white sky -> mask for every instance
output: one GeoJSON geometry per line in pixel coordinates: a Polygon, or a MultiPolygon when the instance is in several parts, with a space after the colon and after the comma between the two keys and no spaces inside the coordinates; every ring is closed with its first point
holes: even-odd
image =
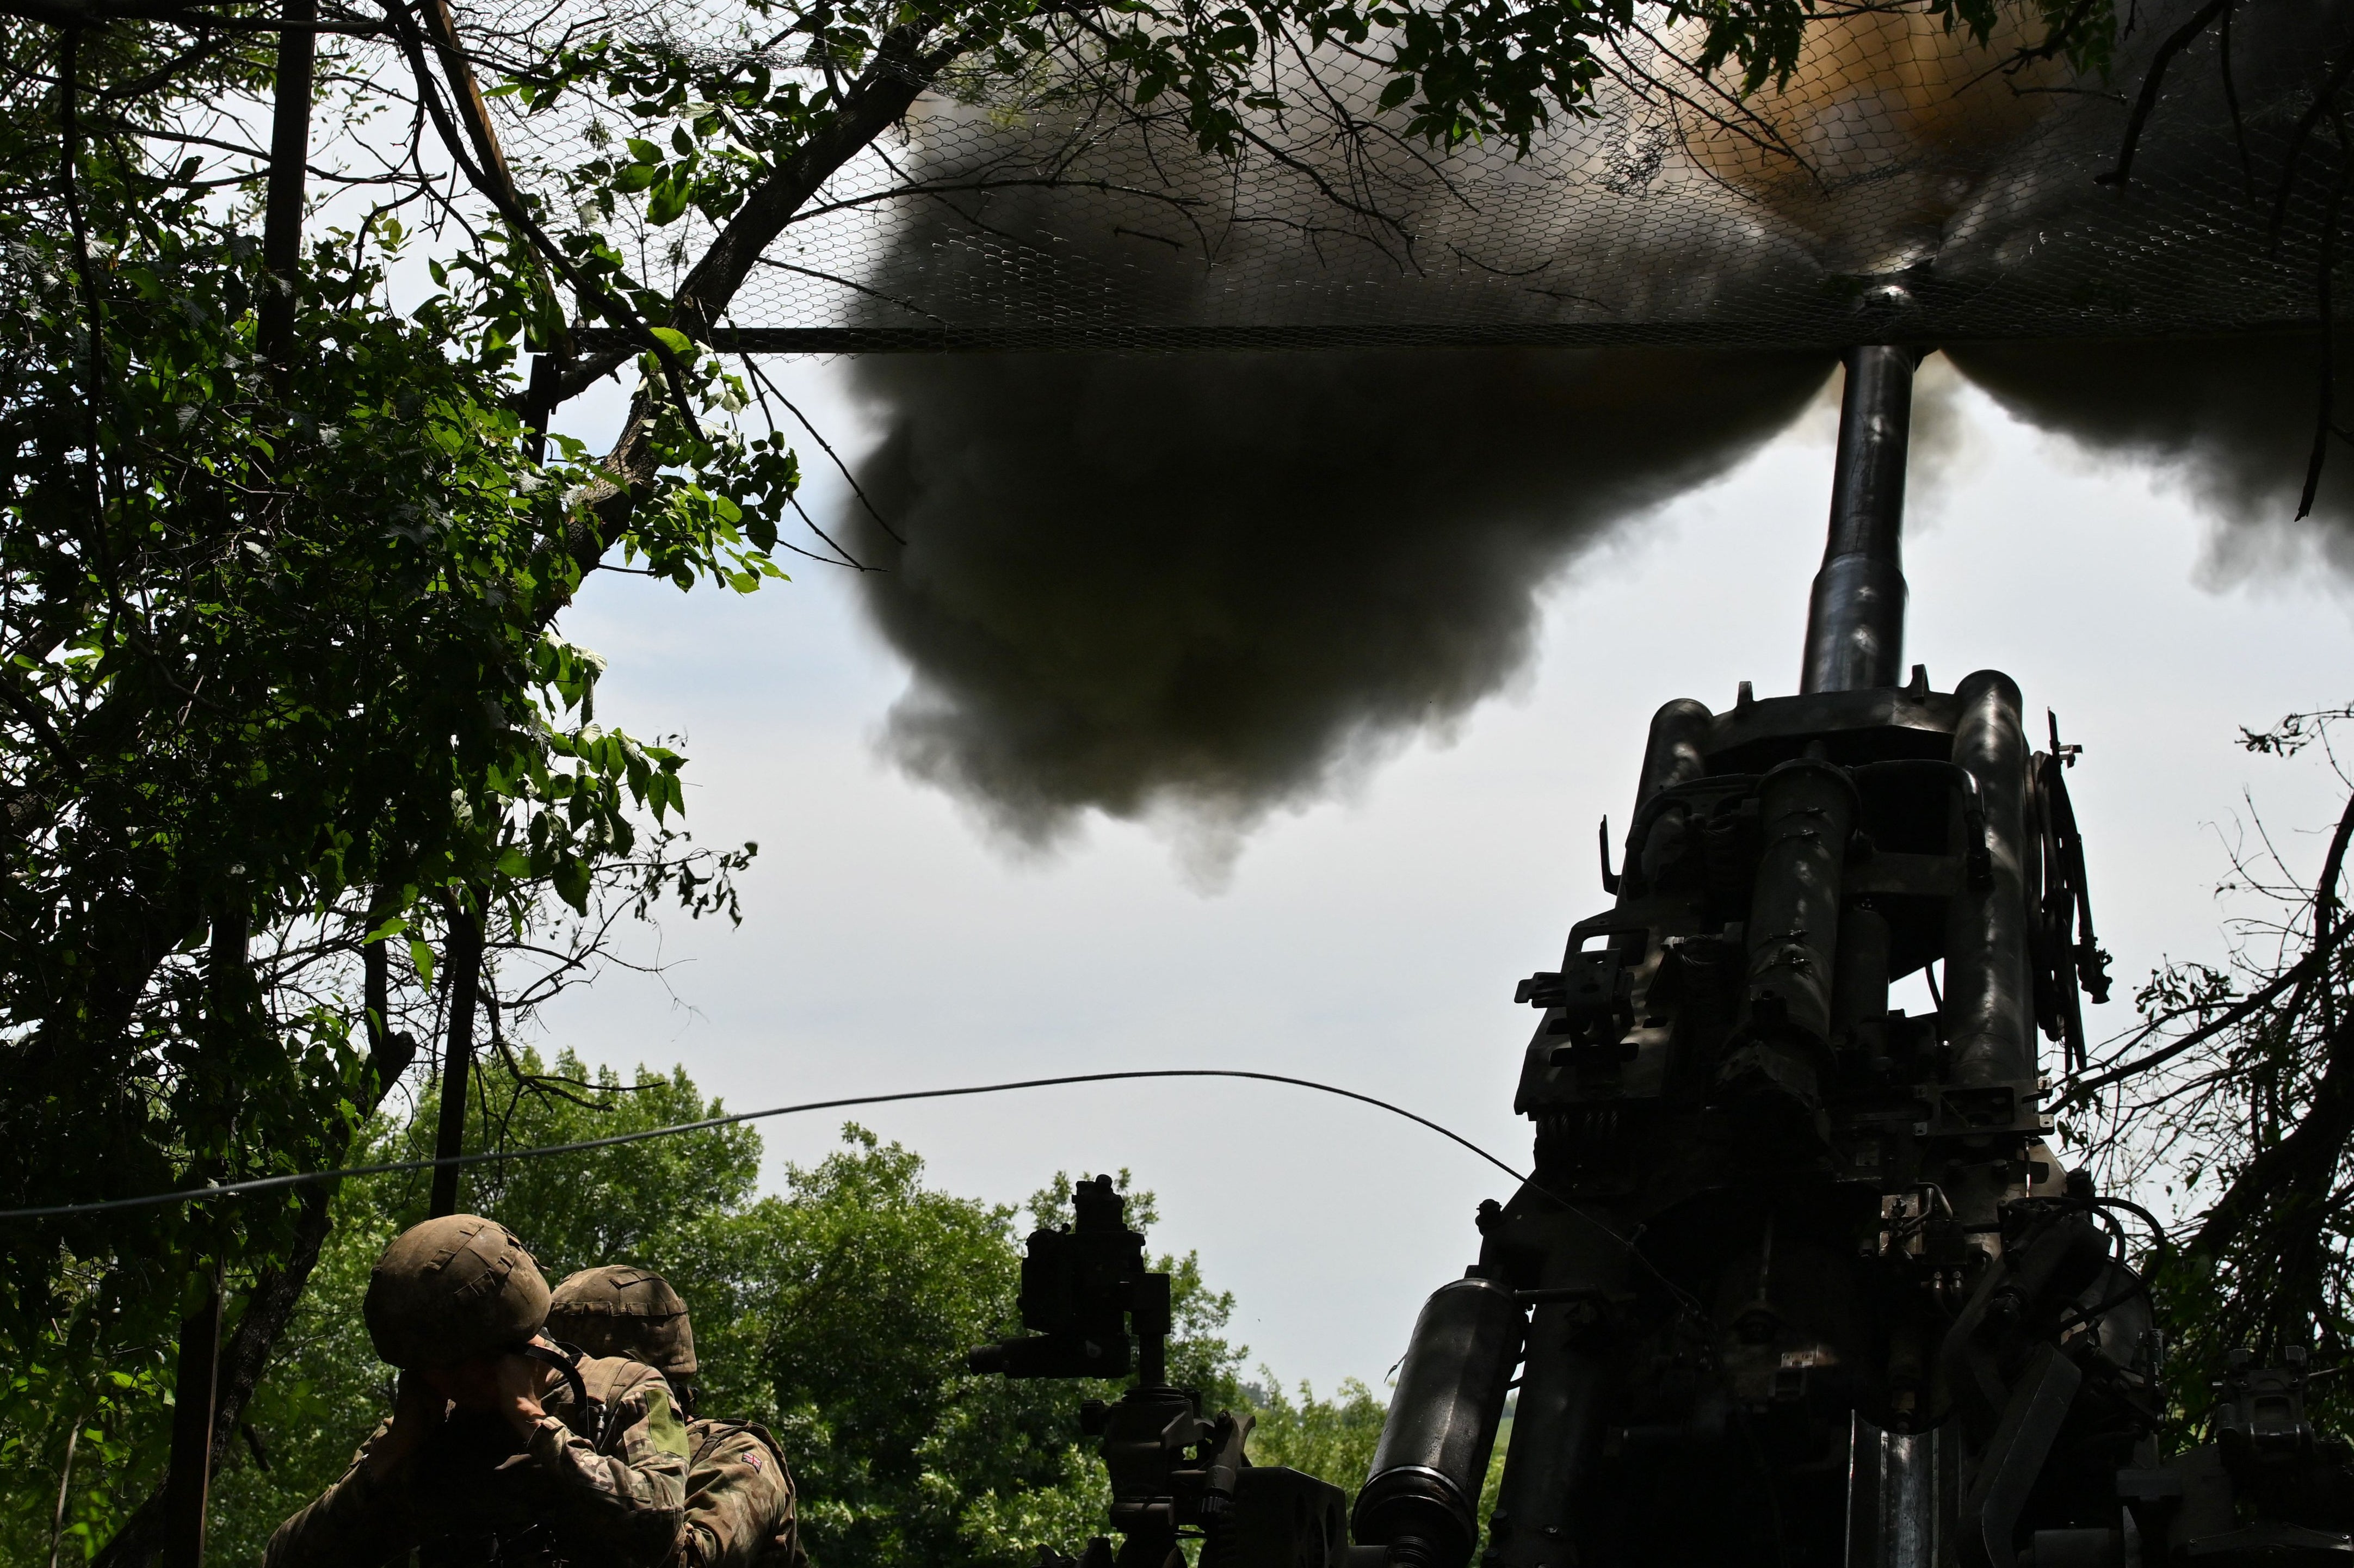
{"type": "MultiPolygon", "coordinates": [[[[1149,829],[1103,821],[1079,846],[1045,861],[1008,859],[949,800],[879,762],[872,742],[907,673],[862,620],[847,574],[794,562],[794,580],[746,599],[610,577],[594,584],[565,630],[610,658],[599,716],[640,734],[686,733],[691,828],[708,845],[758,840],[742,928],[674,922],[665,932],[666,981],[616,971],[551,1015],[547,1041],[617,1065],[680,1063],[733,1109],[863,1092],[1121,1067],[1236,1065],[1322,1078],[1407,1104],[1520,1164],[1529,1139],[1509,1105],[1532,1014],[1510,1002],[1518,978],[1556,964],[1567,925],[1606,905],[1596,876],[1596,819],[1624,819],[1650,711],[1675,695],[1726,707],[1744,677],[1764,696],[1793,691],[1808,586],[1824,539],[1831,420],[1819,413],[1727,478],[1625,531],[1553,586],[1540,658],[1517,690],[1476,710],[1451,738],[1417,740],[1343,799],[1276,819],[1249,843],[1225,892],[1199,893],[1149,829]]],[[[2146,471],[2094,468],[1965,391],[1962,449],[1935,479],[1916,474],[1906,563],[1913,593],[1907,652],[1942,690],[1976,667],[2004,668],[2087,754],[2073,777],[2103,941],[2118,958],[2119,1001],[2091,1015],[2095,1039],[2128,1022],[2131,992],[2159,958],[2221,954],[2215,885],[2250,789],[2274,830],[2326,828],[2338,804],[2314,767],[2250,757],[2236,728],[2354,697],[2354,603],[2342,581],[2296,565],[2225,587],[2204,566],[2209,525],[2146,471]]],[[[1422,1128],[1345,1101],[1274,1086],[1215,1083],[1060,1089],[859,1112],[858,1120],[923,1152],[937,1184],[958,1193],[1018,1202],[1055,1173],[1128,1167],[1161,1199],[1157,1247],[1199,1250],[1208,1279],[1237,1295],[1236,1336],[1284,1382],[1383,1378],[1426,1295],[1473,1258],[1477,1202],[1509,1195],[1503,1177],[1422,1128]]],[[[773,367],[846,452],[866,437],[833,364],[798,361],[773,367]]],[[[771,1170],[823,1156],[839,1116],[762,1123],[771,1170]]],[[[827,464],[804,442],[810,506],[823,520],[842,500],[827,464]]],[[[2291,852],[2318,861],[2307,831],[2291,852]]]]}

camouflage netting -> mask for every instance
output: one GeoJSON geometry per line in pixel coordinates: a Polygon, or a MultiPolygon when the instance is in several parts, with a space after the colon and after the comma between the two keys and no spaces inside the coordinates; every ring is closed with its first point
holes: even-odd
{"type": "MultiPolygon", "coordinates": [[[[2173,60],[2128,182],[2105,184],[2158,46],[2193,7],[2140,5],[2105,78],[2083,80],[2051,62],[2020,63],[2020,32],[1972,47],[1914,6],[1819,22],[1794,79],[1745,101],[1689,69],[1690,35],[1642,30],[1612,49],[1591,118],[1560,122],[1523,160],[1495,145],[1440,156],[1394,133],[1400,116],[1371,116],[1378,72],[1339,56],[1293,64],[1289,97],[1317,108],[1254,125],[1255,146],[1237,166],[1194,154],[1173,122],[1035,84],[969,83],[966,101],[928,96],[899,135],[863,154],[795,222],[733,305],[731,324],[778,348],[1034,348],[1126,350],[1195,346],[1675,343],[1785,344],[2221,334],[2315,326],[2323,310],[2319,274],[2341,154],[2337,123],[2317,108],[2354,23],[2354,5],[2277,1],[2243,6],[2232,37],[2212,27],[2173,60]]],[[[545,187],[599,134],[583,110],[506,121],[521,172],[545,187]]],[[[719,3],[663,0],[617,22],[702,50],[742,49],[747,24],[719,3]]],[[[664,284],[707,236],[694,217],[641,236],[642,277],[664,284]]]]}

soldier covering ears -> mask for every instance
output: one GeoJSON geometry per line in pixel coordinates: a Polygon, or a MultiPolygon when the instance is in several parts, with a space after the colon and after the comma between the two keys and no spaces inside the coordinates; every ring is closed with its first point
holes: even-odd
{"type": "Polygon", "coordinates": [[[461,1213],[427,1221],[396,1237],[373,1268],[363,1309],[376,1353],[402,1372],[394,1414],[364,1444],[345,1477],[277,1531],[266,1551],[265,1568],[376,1568],[418,1551],[420,1567],[661,1568],[678,1562],[684,1534],[690,1440],[670,1385],[656,1368],[612,1356],[574,1358],[542,1334],[552,1294],[526,1249],[496,1221],[461,1213]]]}

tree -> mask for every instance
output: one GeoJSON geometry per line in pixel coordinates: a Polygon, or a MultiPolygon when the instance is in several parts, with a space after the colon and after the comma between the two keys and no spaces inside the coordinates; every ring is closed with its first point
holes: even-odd
{"type": "Polygon", "coordinates": [[[1264,1387],[1255,1385],[1247,1392],[1257,1419],[1248,1449],[1256,1462],[1298,1468],[1352,1490],[1368,1477],[1386,1410],[1360,1379],[1343,1379],[1331,1399],[1320,1399],[1307,1383],[1299,1386],[1296,1404],[1280,1383],[1269,1377],[1264,1387]]]}
{"type": "MultiPolygon", "coordinates": [[[[2332,732],[2354,709],[2292,715],[2272,729],[2242,732],[2250,752],[2287,759],[2310,751],[2349,795],[2314,871],[2299,871],[2258,821],[2253,849],[2237,849],[2223,891],[2244,901],[2231,925],[2232,952],[2225,966],[2190,962],[2162,965],[2136,1000],[2143,1021],[2063,1087],[2063,1132],[2108,1165],[2112,1180],[2181,1222],[2147,1249],[2145,1266],[2175,1341],[2168,1349],[2172,1417],[2185,1432],[2201,1425],[2232,1350],[2245,1346],[2265,1359],[2301,1345],[2332,1366],[2354,1353],[2354,955],[2343,887],[2354,827],[2354,782],[2334,754],[2332,732]]],[[[2336,1379],[2314,1384],[2315,1409],[2343,1430],[2354,1424],[2354,1396],[2336,1379]]]]}
{"type": "MultiPolygon", "coordinates": [[[[594,725],[597,659],[549,628],[583,570],[568,546],[591,476],[576,447],[543,461],[509,401],[514,357],[491,287],[462,274],[413,311],[392,308],[387,278],[410,237],[388,210],[319,238],[294,301],[301,353],[258,353],[260,307],[286,295],[243,231],[249,215],[190,162],[159,165],[136,115],[262,90],[271,62],[241,32],[182,48],[154,27],[63,36],[7,23],[9,122],[0,134],[1,334],[18,369],[0,394],[0,805],[10,824],[0,903],[0,1202],[11,1207],[99,1200],[334,1163],[426,1037],[472,1053],[485,951],[522,937],[546,904],[588,912],[597,885],[652,878],[700,914],[735,859],[695,858],[670,835],[683,758],[594,725]]],[[[11,1224],[0,1290],[0,1343],[52,1446],[123,1443],[112,1493],[127,1506],[160,1467],[163,1372],[182,1325],[226,1284],[231,1319],[217,1452],[320,1245],[326,1199],[316,1188],[280,1202],[131,1211],[11,1224]],[[144,1401],[151,1419],[99,1418],[144,1401]]],[[[781,449],[710,444],[681,427],[680,470],[648,485],[623,546],[651,569],[748,588],[773,572],[757,542],[793,481],[781,449]]]]}

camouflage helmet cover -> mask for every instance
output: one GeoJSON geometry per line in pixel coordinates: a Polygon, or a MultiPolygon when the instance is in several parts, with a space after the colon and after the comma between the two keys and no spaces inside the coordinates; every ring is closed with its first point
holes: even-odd
{"type": "Polygon", "coordinates": [[[461,1213],[429,1220],[396,1236],[373,1267],[364,1300],[364,1318],[375,1349],[386,1362],[403,1369],[451,1365],[529,1340],[544,1323],[551,1294],[546,1282],[522,1242],[493,1219],[461,1213]]]}
{"type": "Polygon", "coordinates": [[[674,1377],[691,1377],[698,1371],[687,1307],[680,1294],[659,1274],[629,1265],[610,1265],[581,1270],[564,1279],[553,1294],[547,1320],[550,1334],[595,1356],[623,1356],[642,1361],[674,1377]]]}

